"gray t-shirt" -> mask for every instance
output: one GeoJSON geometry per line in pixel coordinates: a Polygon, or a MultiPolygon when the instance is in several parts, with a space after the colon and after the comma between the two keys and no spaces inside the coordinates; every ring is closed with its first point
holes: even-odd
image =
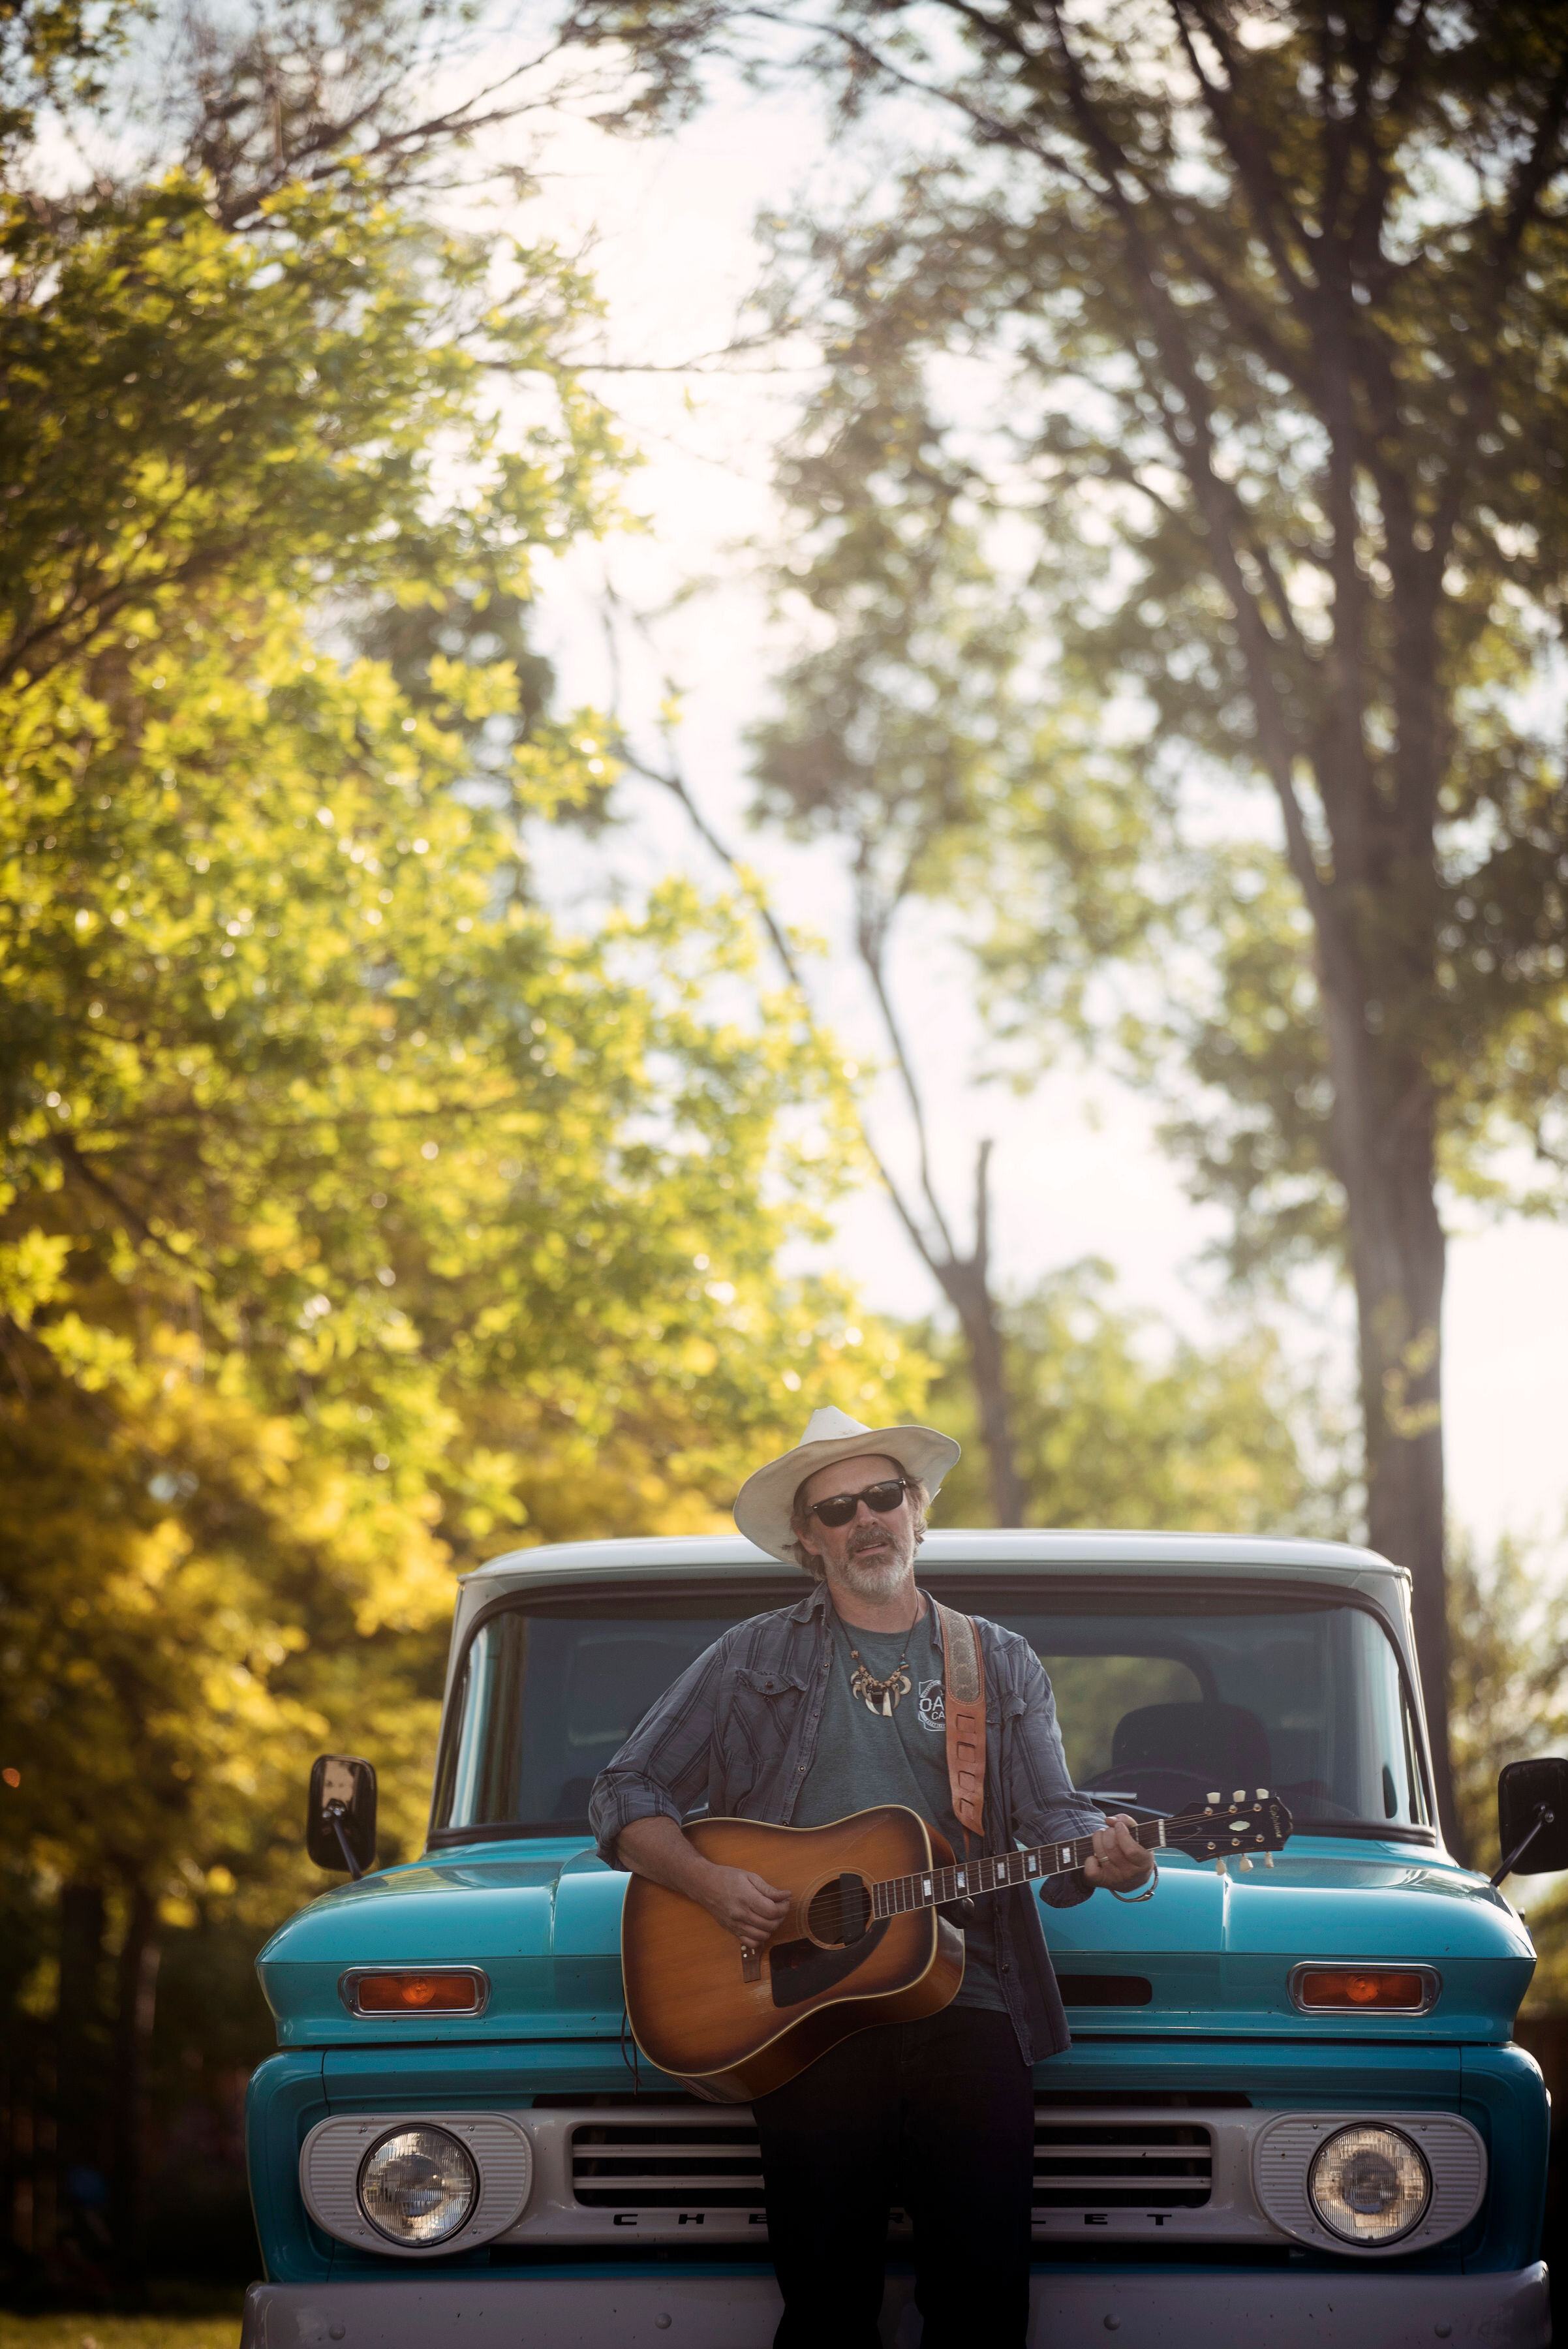
{"type": "MultiPolygon", "coordinates": [[[[952,1812],[946,1752],[943,1658],[935,1636],[933,1613],[929,1611],[907,1636],[848,1629],[833,1616],[834,1659],[813,1763],[794,1811],[793,1826],[819,1826],[879,1804],[901,1804],[916,1812],[947,1837],[961,1859],[965,1850],[963,1831],[952,1812]],[[872,1677],[881,1681],[907,1656],[911,1688],[887,1719],[850,1692],[855,1667],[851,1641],[872,1677]]],[[[992,1911],[994,1896],[978,1898],[965,1928],[965,1975],[954,2004],[1006,2012],[996,1968],[992,1911]]]]}

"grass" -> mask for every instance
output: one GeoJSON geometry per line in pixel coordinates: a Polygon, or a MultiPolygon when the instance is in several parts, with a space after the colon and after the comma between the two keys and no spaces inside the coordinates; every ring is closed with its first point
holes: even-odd
{"type": "Polygon", "coordinates": [[[24,2317],[0,2311],[0,2349],[236,2349],[239,2333],[238,2308],[220,2315],[130,2315],[57,2313],[24,2317]]]}

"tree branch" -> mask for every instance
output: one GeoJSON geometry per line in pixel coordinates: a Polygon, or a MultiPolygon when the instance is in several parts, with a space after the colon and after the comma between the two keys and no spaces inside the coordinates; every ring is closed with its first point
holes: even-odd
{"type": "Polygon", "coordinates": [[[1167,429],[1210,536],[1217,573],[1232,604],[1256,715],[1260,752],[1282,808],[1291,866],[1314,915],[1326,924],[1331,914],[1293,781],[1294,746],[1272,669],[1272,641],[1239,563],[1233,521],[1240,502],[1214,469],[1212,423],[1205,393],[1174,306],[1160,285],[1141,225],[1122,183],[1122,151],[1099,117],[1063,22],[1059,0],[1047,0],[1055,31],[1058,61],[1075,116],[1102,174],[1103,191],[1117,219],[1169,381],[1181,405],[1176,412],[1158,383],[1148,386],[1167,419],[1167,429]]]}
{"type": "Polygon", "coordinates": [[[922,1097],[904,1036],[887,987],[884,957],[887,920],[877,921],[867,914],[868,844],[863,839],[857,863],[857,943],[892,1051],[915,1130],[920,1189],[949,1260],[956,1260],[958,1253],[934,1186],[929,1158],[928,1126],[922,1097]]]}
{"type": "Polygon", "coordinates": [[[1487,292],[1485,333],[1472,333],[1469,347],[1479,354],[1467,377],[1465,395],[1469,429],[1454,434],[1455,460],[1433,519],[1433,556],[1445,561],[1480,439],[1496,419],[1497,358],[1496,335],[1526,234],[1540,214],[1541,201],[1553,174],[1562,168],[1561,139],[1568,100],[1568,41],[1565,37],[1533,134],[1529,153],[1521,163],[1492,243],[1489,264],[1481,276],[1487,292]]]}
{"type": "Polygon", "coordinates": [[[1237,107],[1232,49],[1222,26],[1202,0],[1167,0],[1184,54],[1219,135],[1247,191],[1256,222],[1281,281],[1312,327],[1315,290],[1300,274],[1281,233],[1281,215],[1303,251],[1310,254],[1314,239],[1290,203],[1266,154],[1237,107]],[[1186,13],[1189,6],[1226,71],[1229,88],[1213,80],[1205,70],[1186,13]]]}
{"type": "MultiPolygon", "coordinates": [[[[842,26],[806,19],[803,28],[836,42],[900,88],[953,108],[976,126],[986,143],[1005,145],[1029,154],[1060,173],[1086,195],[1096,191],[1066,158],[1052,151],[958,92],[922,81],[887,57],[862,36],[842,26]]],[[[738,14],[794,29],[800,21],[777,11],[750,6],[738,14]]],[[[947,0],[950,5],[960,6],[962,0],[947,0]]]]}
{"type": "Polygon", "coordinates": [[[187,1284],[194,1285],[195,1271],[190,1260],[166,1246],[141,1214],[83,1154],[75,1137],[59,1132],[52,1137],[54,1149],[67,1171],[107,1202],[147,1248],[158,1254],[179,1269],[187,1284]]]}

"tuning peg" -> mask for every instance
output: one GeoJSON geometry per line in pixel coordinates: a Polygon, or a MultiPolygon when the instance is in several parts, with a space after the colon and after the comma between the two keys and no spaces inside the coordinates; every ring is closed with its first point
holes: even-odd
{"type": "Polygon", "coordinates": [[[1240,1872],[1252,1872],[1253,1863],[1249,1857],[1243,1855],[1239,1857],[1238,1865],[1240,1872]]]}
{"type": "Polygon", "coordinates": [[[1264,1866],[1272,1871],[1274,1866],[1274,1857],[1272,1851],[1265,1854],[1264,1858],[1264,1866]]]}
{"type": "Polygon", "coordinates": [[[1223,1878],[1228,1874],[1225,1857],[1220,1857],[1214,1862],[1214,1866],[1217,1875],[1223,1878]]]}

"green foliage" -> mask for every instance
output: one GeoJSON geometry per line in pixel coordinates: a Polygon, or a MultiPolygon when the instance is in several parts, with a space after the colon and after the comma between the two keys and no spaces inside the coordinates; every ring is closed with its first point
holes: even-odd
{"type": "MultiPolygon", "coordinates": [[[[839,1351],[846,1300],[785,1292],[772,1266],[793,1221],[787,1168],[774,1143],[783,1108],[815,1092],[832,1114],[833,1081],[792,1019],[714,1019],[704,1005],[725,975],[742,980],[753,951],[743,926],[681,889],[591,941],[564,936],[531,903],[512,816],[454,792],[468,770],[462,731],[412,717],[384,667],[337,666],[283,599],[215,595],[174,633],[98,657],[98,699],[79,668],[13,690],[5,895],[8,1206],[1,1238],[11,1395],[0,1431],[25,1528],[7,1565],[12,1722],[23,1723],[26,1826],[60,1869],[158,1870],[170,1900],[186,1868],[222,1889],[247,1865],[257,1834],[292,1844],[300,1754],[330,1734],[391,1763],[392,1834],[413,1839],[431,1729],[430,1644],[451,1603],[450,1561],[498,1537],[708,1523],[753,1439],[771,1442],[793,1415],[785,1361],[815,1377],[839,1351]],[[760,1205],[770,1165],[787,1177],[778,1206],[760,1205]]],[[[448,689],[505,706],[509,672],[454,672],[448,689]]]]}
{"type": "MultiPolygon", "coordinates": [[[[960,908],[962,932],[983,968],[1007,961],[1020,924],[1033,969],[1042,927],[1052,938],[1053,1010],[1057,1026],[1082,1032],[1090,978],[1142,935],[1148,905],[1137,885],[1149,821],[1147,794],[1126,788],[1125,768],[1092,753],[1072,710],[1043,711],[1033,600],[998,573],[990,543],[994,501],[944,434],[907,342],[878,316],[836,357],[821,393],[781,460],[780,485],[791,509],[790,555],[774,574],[780,611],[801,627],[805,646],[780,680],[777,713],[753,730],[758,792],[753,818],[843,843],[854,893],[855,947],[875,999],[914,1129],[913,1172],[901,1177],[887,1152],[867,1143],[905,1231],[958,1315],[978,1403],[978,1433],[990,1467],[990,1510],[1003,1524],[1022,1521],[1025,1488],[1013,1444],[990,1262],[989,1141],[979,1141],[969,1250],[936,1186],[919,1055],[898,1000],[896,931],[911,898],[942,899],[960,908]]],[[[1043,1056],[1037,1024],[1024,1041],[1025,1083],[1043,1056]]],[[[994,1001],[1001,1032],[1015,1036],[1018,1024],[994,1001]]]]}
{"type": "MultiPolygon", "coordinates": [[[[1561,219],[1529,216],[1529,265],[1489,287],[1483,256],[1505,232],[1503,159],[1542,97],[1551,41],[1495,27],[1423,66],[1434,78],[1387,136],[1401,145],[1376,197],[1386,246],[1312,327],[1291,222],[1314,237],[1335,166],[1298,100],[1315,32],[1283,19],[1275,40],[1225,55],[1258,173],[1267,147],[1273,212],[1179,71],[1152,71],[1161,37],[1137,9],[1103,11],[1025,74],[1008,9],[970,23],[975,84],[951,82],[908,25],[899,62],[933,69],[938,94],[961,106],[976,88],[1039,162],[997,180],[987,160],[920,162],[840,216],[779,223],[780,305],[818,321],[828,364],[783,477],[808,533],[790,568],[836,635],[787,684],[793,704],[815,679],[825,736],[855,734],[846,673],[909,709],[912,733],[935,697],[898,688],[919,671],[930,610],[973,595],[975,553],[953,516],[1012,546],[1017,593],[995,595],[984,638],[1049,705],[1106,710],[1123,825],[1087,831],[1083,759],[1014,764],[1036,810],[1065,801],[1083,834],[1045,890],[1004,822],[992,867],[998,923],[983,951],[1004,1025],[1047,1056],[1075,959],[1137,943],[1141,924],[1104,899],[1111,878],[1174,923],[1192,979],[1171,1024],[1206,1093],[1176,1132],[1204,1190],[1236,1206],[1247,1260],[1276,1233],[1285,1253],[1339,1226],[1345,1170],[1334,1142],[1317,956],[1288,902],[1342,926],[1363,970],[1367,1033],[1421,1070],[1442,1106],[1443,1167],[1452,1181],[1496,1194],[1505,1149],[1524,1138],[1540,1174],[1510,1195],[1544,1206],[1558,1166],[1565,1009],[1563,885],[1568,868],[1560,765],[1530,697],[1548,648],[1568,537],[1561,460],[1561,219]],[[1268,777],[1299,801],[1305,860],[1264,838],[1225,844],[1224,773],[1268,777]],[[1148,823],[1179,785],[1189,802],[1189,885],[1150,871],[1148,823]],[[1440,750],[1419,751],[1407,597],[1433,616],[1432,660],[1420,683],[1442,710],[1440,750]],[[1103,171],[1092,122],[1130,157],[1128,206],[1052,167],[1080,149],[1103,171]],[[1474,166],[1472,209],[1433,194],[1437,143],[1474,166]],[[1259,1029],[1259,988],[1306,1032],[1293,1054],[1259,1029]],[[1341,418],[1313,357],[1325,336],[1346,377],[1341,418]],[[1235,931],[1249,905],[1259,930],[1244,951],[1235,931]],[[1168,336],[1160,303],[1181,289],[1168,336]]],[[[815,733],[794,713],[781,730],[812,750],[815,733]]]]}
{"type": "Polygon", "coordinates": [[[1135,1048],[1166,1085],[1172,1107],[1162,1137],[1189,1164],[1193,1196],[1222,1205],[1230,1221],[1226,1252],[1231,1270],[1241,1279],[1281,1283],[1303,1264],[1345,1261],[1344,1195],[1333,1174],[1333,1085],[1318,999],[1310,923],[1282,863],[1264,846],[1208,852],[1186,903],[1172,908],[1168,949],[1186,984],[1170,989],[1168,1006],[1139,1030],[1135,1048]],[[1180,1052],[1180,1078],[1161,1068],[1161,1050],[1174,1043],[1180,1052]]]}
{"type": "Polygon", "coordinates": [[[248,1955],[284,1908],[320,1888],[300,1848],[301,1787],[319,1747],[367,1752],[382,1769],[383,1861],[420,1846],[455,1571],[510,1546],[565,1536],[711,1528],[751,1462],[795,1435],[803,1395],[895,1413],[919,1408],[927,1366],[830,1284],[784,1279],[776,1266],[848,1165],[842,1073],[793,1003],[762,989],[747,911],[674,885],[583,936],[545,915],[531,880],[528,827],[600,801],[612,770],[594,714],[556,710],[527,636],[534,564],[613,510],[618,447],[560,357],[590,289],[549,250],[448,236],[338,145],[248,203],[230,200],[244,158],[48,202],[29,187],[5,198],[0,246],[0,1475],[8,1500],[0,1712],[5,1725],[7,2093],[72,2161],[112,2169],[119,2257],[140,2257],[134,2112],[151,2063],[158,2110],[187,2055],[232,2069],[256,2051],[248,1955]],[[211,1986],[148,2043],[148,1969],[169,1939],[171,1994],[206,1961],[211,1986]],[[503,414],[499,372],[526,396],[503,414]]]}
{"type": "MultiPolygon", "coordinates": [[[[1053,991],[1053,1012],[1076,1028],[1089,976],[1141,936],[1149,906],[1138,885],[1154,811],[1135,773],[1093,749],[1084,716],[1049,688],[1042,658],[1044,616],[1037,595],[1000,564],[998,496],[945,425],[923,373],[919,340],[940,331],[934,315],[909,321],[881,282],[889,239],[874,237],[836,261],[855,275],[823,385],[779,462],[778,485],[789,509],[788,554],[773,574],[781,617],[796,625],[807,646],[778,679],[778,712],[753,730],[758,818],[780,822],[800,836],[837,836],[851,856],[863,952],[877,964],[904,903],[917,895],[956,904],[984,965],[1008,960],[1022,926],[1031,968],[1053,991]],[[1050,979],[1044,980],[1041,939],[1050,939],[1050,979]]],[[[929,305],[951,325],[952,296],[929,305]]]]}
{"type": "MultiPolygon", "coordinates": [[[[1092,1258],[1056,1273],[1002,1311],[1012,1437],[1032,1525],[1300,1534],[1345,1538],[1348,1499],[1329,1464],[1344,1438],[1290,1373],[1272,1336],[1255,1330],[1206,1350],[1116,1300],[1111,1268],[1092,1258]]],[[[942,1523],[991,1523],[985,1480],[969,1444],[973,1419],[972,1394],[949,1348],[946,1370],[926,1407],[966,1443],[966,1455],[944,1484],[937,1507],[942,1523]]]]}
{"type": "Polygon", "coordinates": [[[132,13],[131,0],[6,0],[0,11],[0,160],[12,148],[27,146],[36,136],[39,114],[53,105],[93,102],[102,98],[107,71],[118,53],[126,18],[132,13]]]}
{"type": "MultiPolygon", "coordinates": [[[[1568,1747],[1568,1588],[1543,1571],[1524,1544],[1505,1537],[1488,1561],[1463,1539],[1454,1542],[1449,1578],[1449,1629],[1453,1662],[1450,1731],[1458,1795],[1474,1866],[1490,1873],[1500,1862],[1496,1791],[1499,1771],[1509,1762],[1568,1747]]],[[[1502,1890],[1526,1916],[1541,1961],[1526,2003],[1535,2013],[1568,2006],[1568,1884],[1561,1878],[1518,1875],[1508,1879],[1502,1890]]]]}
{"type": "Polygon", "coordinates": [[[161,185],[86,203],[61,222],[17,193],[0,206],[0,473],[6,486],[7,529],[0,544],[0,676],[40,678],[58,661],[96,656],[108,631],[148,640],[221,580],[225,593],[437,605],[527,587],[532,550],[594,523],[612,445],[603,412],[582,398],[555,359],[562,331],[587,305],[587,286],[552,254],[436,235],[379,199],[372,185],[290,186],[267,202],[254,233],[238,236],[215,217],[203,182],[174,171],[161,185]],[[555,393],[553,417],[508,446],[483,396],[485,367],[529,371],[555,393]],[[439,491],[435,469],[462,456],[465,494],[439,491]]]}

